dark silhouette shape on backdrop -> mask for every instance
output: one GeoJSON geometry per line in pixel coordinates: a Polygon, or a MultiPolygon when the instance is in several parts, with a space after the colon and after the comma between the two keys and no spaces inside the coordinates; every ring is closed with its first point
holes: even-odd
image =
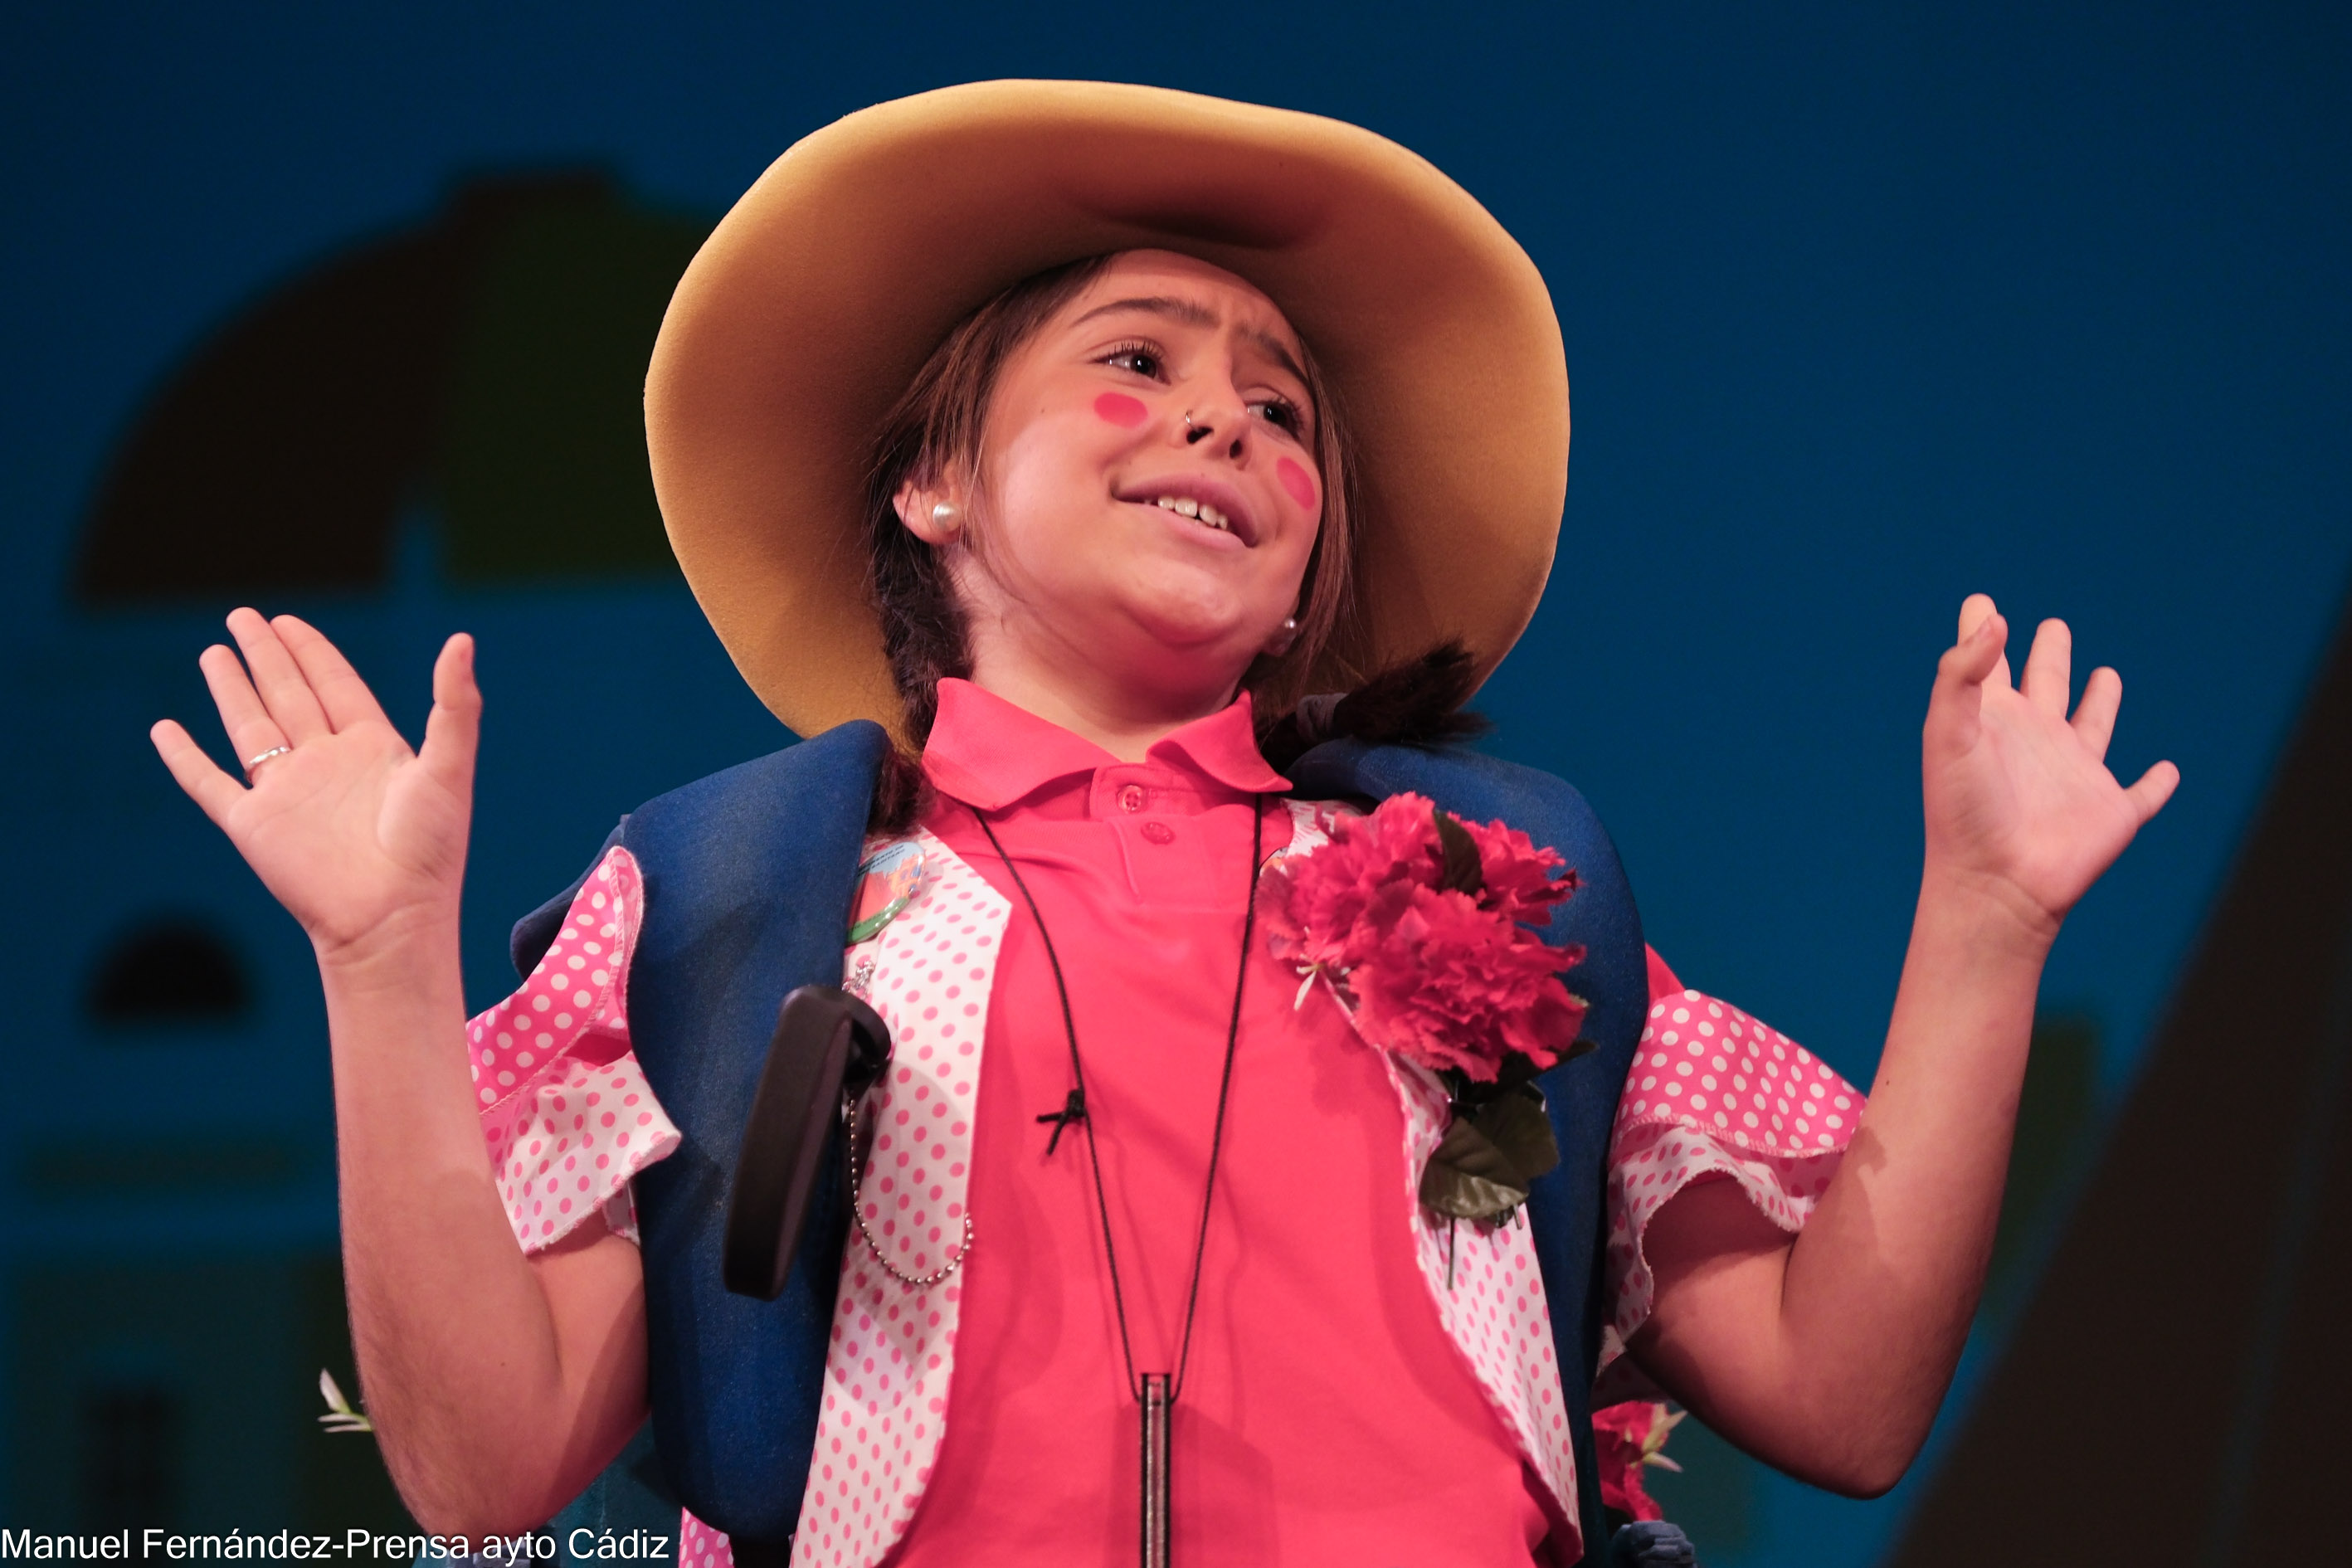
{"type": "Polygon", "coordinates": [[[635,205],[599,173],[557,173],[473,180],[425,225],[343,252],[273,290],[227,324],[166,382],[114,453],[85,529],[74,584],[77,597],[95,606],[177,598],[264,599],[296,592],[380,587],[392,573],[402,521],[419,507],[438,518],[443,570],[456,583],[673,571],[644,458],[641,399],[646,363],[669,293],[709,223],[635,205]]]}

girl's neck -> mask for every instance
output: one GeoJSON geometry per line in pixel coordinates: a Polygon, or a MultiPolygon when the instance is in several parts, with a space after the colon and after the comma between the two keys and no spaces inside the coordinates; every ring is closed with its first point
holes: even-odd
{"type": "Polygon", "coordinates": [[[1097,679],[1072,679],[1062,670],[1040,671],[1024,661],[976,659],[971,684],[1089,741],[1123,763],[1143,762],[1152,745],[1185,725],[1222,710],[1235,698],[1237,680],[1216,689],[1168,690],[1108,679],[1108,671],[1090,672],[1097,679]]]}

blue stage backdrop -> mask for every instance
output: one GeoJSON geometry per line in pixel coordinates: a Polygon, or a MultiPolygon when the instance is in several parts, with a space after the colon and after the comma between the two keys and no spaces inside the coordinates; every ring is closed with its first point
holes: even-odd
{"type": "MultiPolygon", "coordinates": [[[[1993,1353],[2032,1252],[2121,1095],[2296,710],[2352,572],[2352,39],[2339,5],[2139,5],[996,7],[915,3],[891,7],[18,5],[0,16],[0,721],[13,742],[0,796],[18,829],[0,960],[12,1005],[1,1206],[0,1523],[51,1529],[122,1522],[331,1527],[399,1517],[366,1439],[315,1431],[320,1367],[352,1384],[334,1253],[332,1140],[321,1015],[304,943],[152,757],[147,722],[208,713],[193,660],[234,603],[301,610],[343,643],[404,723],[422,718],[430,651],[452,629],[476,631],[489,705],[467,912],[467,977],[478,1005],[501,994],[505,922],[571,878],[620,811],[660,789],[788,740],[739,683],[669,563],[644,475],[635,391],[667,287],[709,223],[793,138],[870,101],[977,77],[1055,75],[1154,82],[1345,117],[1420,150],[1495,210],[1545,270],[1563,321],[1577,421],[1563,543],[1542,614],[1484,698],[1497,752],[1578,780],[1616,830],[1656,944],[1679,969],[1868,1079],[1892,994],[1917,869],[1916,723],[1962,595],[1990,590],[2021,630],[2053,614],[2127,678],[2118,768],[2178,760],[2180,796],[2074,920],[2054,961],[2002,1275],[1969,1369],[1993,1353]]],[[[1837,1502],[1765,1471],[1687,1425],[1656,1488],[1717,1568],[1860,1568],[1887,1550],[1919,1478],[1875,1504],[1837,1502]]],[[[2052,1433],[2043,1485],[2064,1486],[2063,1433],[2052,1433]]]]}

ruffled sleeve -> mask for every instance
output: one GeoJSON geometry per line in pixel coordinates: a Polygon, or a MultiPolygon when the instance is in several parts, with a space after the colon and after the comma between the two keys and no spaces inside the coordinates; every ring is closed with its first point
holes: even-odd
{"type": "Polygon", "coordinates": [[[527,1253],[544,1249],[600,1211],[614,1232],[635,1239],[636,1231],[628,1183],[637,1172],[668,1155],[680,1136],[654,1097],[631,1049],[626,1014],[626,977],[641,915],[642,882],[634,856],[617,846],[607,853],[576,895],[552,943],[520,989],[468,1023],[473,1078],[494,1174],[518,1242],[527,1253]]]}
{"type": "Polygon", "coordinates": [[[1603,1365],[1613,1360],[1651,1313],[1654,1285],[1642,1246],[1647,1225],[1672,1196],[1701,1177],[1725,1177],[1736,1182],[1759,1212],[1787,1232],[1801,1230],[1836,1171],[1865,1104],[1864,1095],[1822,1061],[1785,1036],[1730,1005],[1682,986],[1654,952],[1651,957],[1652,1007],[1623,1090],[1612,1135],[1609,1205],[1608,1275],[1615,1312],[1604,1333],[1603,1365]]]}

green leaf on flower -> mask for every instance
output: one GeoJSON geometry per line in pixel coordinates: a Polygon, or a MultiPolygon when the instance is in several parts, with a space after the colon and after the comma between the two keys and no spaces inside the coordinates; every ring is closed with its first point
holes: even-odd
{"type": "Polygon", "coordinates": [[[1423,1168],[1419,1189],[1419,1199],[1431,1209],[1457,1219],[1489,1219],[1505,1214],[1527,1200],[1528,1191],[1512,1164],[1467,1118],[1457,1116],[1423,1168]]]}
{"type": "Polygon", "coordinates": [[[1453,815],[1433,807],[1433,818],[1440,843],[1443,868],[1439,886],[1441,889],[1460,891],[1475,897],[1484,887],[1484,871],[1475,842],[1453,815]]]}
{"type": "Polygon", "coordinates": [[[1540,1091],[1524,1090],[1497,1098],[1474,1113],[1472,1120],[1479,1133],[1519,1173],[1523,1187],[1557,1167],[1561,1158],[1540,1091]]]}
{"type": "Polygon", "coordinates": [[[1424,1166],[1419,1188],[1420,1200],[1434,1211],[1459,1219],[1491,1220],[1506,1215],[1526,1202],[1533,1181],[1559,1164],[1559,1152],[1540,1093],[1530,1089],[1503,1094],[1473,1109],[1458,1106],[1444,1138],[1424,1166]]]}
{"type": "MultiPolygon", "coordinates": [[[[1496,1079],[1490,1088],[1493,1095],[1513,1090],[1532,1081],[1541,1070],[1530,1057],[1517,1051],[1507,1051],[1498,1064],[1496,1079]]],[[[1479,1096],[1480,1100],[1491,1096],[1479,1096]]],[[[1458,1101],[1465,1097],[1456,1096],[1458,1101]]]]}

